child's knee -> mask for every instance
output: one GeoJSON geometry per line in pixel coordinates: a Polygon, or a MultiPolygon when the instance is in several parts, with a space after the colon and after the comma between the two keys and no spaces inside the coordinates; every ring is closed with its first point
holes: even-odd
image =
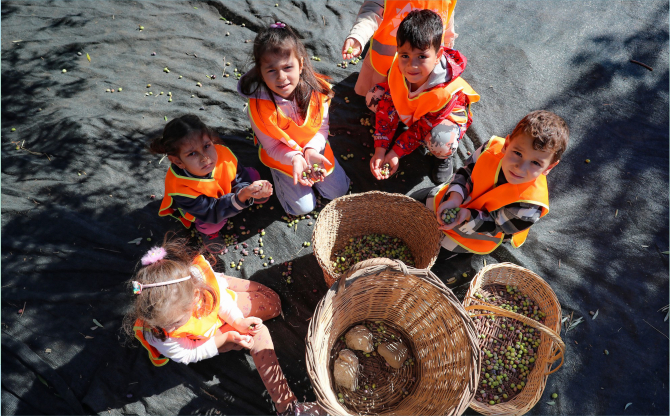
{"type": "Polygon", "coordinates": [[[429,134],[425,138],[426,148],[435,156],[439,158],[445,158],[451,155],[452,153],[458,146],[461,131],[461,127],[457,124],[447,120],[446,120],[433,128],[429,134]]]}

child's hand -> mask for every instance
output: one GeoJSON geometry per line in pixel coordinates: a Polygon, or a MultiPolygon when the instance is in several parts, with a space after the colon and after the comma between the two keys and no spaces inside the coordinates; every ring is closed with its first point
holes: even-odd
{"type": "Polygon", "coordinates": [[[226,333],[228,337],[227,342],[231,342],[235,344],[239,345],[245,348],[250,349],[253,347],[254,343],[253,337],[250,335],[243,335],[236,331],[229,331],[226,333]]]}
{"type": "Polygon", "coordinates": [[[261,185],[260,189],[256,191],[251,193],[251,196],[256,199],[262,199],[270,197],[273,193],[273,189],[272,185],[269,181],[265,180],[254,181],[250,186],[257,185],[261,185]]]}
{"type": "Polygon", "coordinates": [[[373,156],[370,161],[370,167],[372,175],[378,180],[384,179],[381,172],[382,163],[386,155],[386,149],[382,147],[376,147],[375,152],[373,156]]]}
{"type": "MultiPolygon", "coordinates": [[[[326,169],[332,165],[325,156],[322,155],[314,149],[308,147],[304,152],[304,156],[308,166],[314,168],[314,164],[317,164],[320,169],[326,169]]],[[[313,168],[311,177],[312,181],[322,180],[322,175],[318,174],[313,168]]]]}
{"type": "Polygon", "coordinates": [[[460,206],[463,201],[463,197],[457,192],[452,191],[447,194],[447,199],[442,202],[438,207],[436,213],[437,220],[441,227],[446,225],[442,219],[442,212],[448,209],[452,209],[460,206]]]}
{"type": "Polygon", "coordinates": [[[394,150],[390,150],[386,155],[383,160],[382,165],[389,164],[389,169],[387,174],[383,175],[385,180],[393,175],[397,171],[399,164],[399,158],[394,150]]]}
{"type": "Polygon", "coordinates": [[[344,60],[349,60],[360,55],[362,51],[362,47],[358,40],[351,38],[347,38],[344,43],[342,49],[342,56],[344,60]]]}
{"type": "Polygon", "coordinates": [[[260,318],[254,317],[249,317],[245,318],[239,318],[235,320],[232,325],[239,333],[244,334],[249,334],[255,336],[263,327],[263,322],[260,318]]]}
{"type": "Polygon", "coordinates": [[[302,154],[297,154],[292,158],[293,171],[294,185],[297,185],[299,183],[304,186],[308,186],[310,187],[314,184],[310,177],[303,177],[302,174],[307,168],[309,166],[306,161],[302,154]]]}
{"type": "Polygon", "coordinates": [[[452,223],[448,224],[441,225],[439,228],[440,230],[445,231],[450,230],[470,220],[470,209],[462,209],[458,211],[455,219],[452,223]]]}
{"type": "Polygon", "coordinates": [[[271,185],[268,181],[260,180],[252,183],[246,187],[241,190],[240,191],[237,196],[241,201],[246,203],[247,200],[252,197],[257,197],[255,194],[259,192],[263,192],[267,189],[267,185],[270,185],[270,196],[272,191],[271,185]]]}

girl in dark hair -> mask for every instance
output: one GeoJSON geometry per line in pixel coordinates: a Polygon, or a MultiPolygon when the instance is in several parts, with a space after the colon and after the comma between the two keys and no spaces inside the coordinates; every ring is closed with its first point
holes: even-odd
{"type": "Polygon", "coordinates": [[[304,46],[290,27],[283,23],[277,22],[258,34],[254,42],[253,53],[254,67],[242,77],[238,84],[238,92],[249,100],[249,116],[256,138],[256,143],[260,145],[259,156],[262,162],[271,169],[278,198],[286,212],[293,215],[303,215],[315,209],[316,200],[312,187],[316,188],[323,197],[330,199],[345,195],[351,182],[335,158],[328,142],[328,109],[330,101],[334,94],[325,76],[316,73],[312,67],[304,46]]]}
{"type": "Polygon", "coordinates": [[[170,215],[177,218],[189,229],[193,222],[209,252],[220,253],[225,246],[218,234],[229,218],[255,203],[264,203],[274,191],[270,182],[263,180],[255,169],[242,167],[230,149],[220,144],[215,144],[218,138],[217,133],[210,129],[196,115],[186,115],[170,121],[165,127],[162,136],[154,139],[150,146],[152,153],[165,154],[172,163],[167,172],[165,182],[165,194],[159,212],[160,216],[170,215]]]}

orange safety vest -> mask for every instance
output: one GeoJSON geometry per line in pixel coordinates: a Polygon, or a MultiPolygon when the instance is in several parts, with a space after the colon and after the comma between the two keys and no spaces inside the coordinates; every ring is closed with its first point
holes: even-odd
{"type": "MultiPolygon", "coordinates": [[[[471,177],[473,185],[472,192],[460,207],[481,210],[494,211],[512,203],[529,203],[541,206],[542,210],[541,217],[545,216],[549,211],[548,189],[545,175],[541,175],[534,181],[516,185],[508,183],[496,186],[497,181],[500,173],[503,154],[501,150],[505,142],[504,138],[493,136],[476,162],[471,177]]],[[[458,245],[475,254],[488,254],[497,248],[503,241],[504,235],[501,231],[495,236],[480,233],[468,234],[463,233],[456,228],[443,232],[458,245]]],[[[513,234],[511,243],[513,247],[518,248],[525,242],[529,229],[513,234]]],[[[447,182],[439,191],[435,197],[433,209],[436,212],[439,205],[447,192],[449,186],[447,182]]]]}
{"type": "MultiPolygon", "coordinates": [[[[323,99],[322,103],[328,102],[325,96],[317,92],[312,95],[305,120],[301,126],[288,117],[269,99],[262,99],[250,98],[248,106],[249,116],[257,127],[266,135],[280,141],[295,151],[301,151],[316,134],[322,126],[325,108],[322,104],[320,114],[315,111],[318,99],[323,99]]],[[[293,166],[281,163],[269,156],[256,137],[254,141],[259,147],[259,158],[263,164],[293,178],[293,166]]],[[[327,139],[324,154],[331,165],[327,170],[327,175],[334,171],[335,161],[333,151],[327,139]]]]}
{"type": "Polygon", "coordinates": [[[396,56],[393,60],[393,64],[389,72],[388,81],[393,104],[401,120],[405,125],[410,126],[426,114],[430,112],[440,111],[446,106],[457,101],[453,101],[454,95],[461,92],[468,97],[468,107],[467,111],[455,112],[448,117],[456,123],[461,124],[467,123],[469,114],[471,116],[469,105],[475,102],[479,101],[480,97],[464,79],[458,77],[442,88],[433,88],[423,92],[413,98],[409,98],[409,89],[406,81],[399,68],[396,56]]]}
{"type": "Polygon", "coordinates": [[[383,18],[371,41],[369,50],[372,67],[382,76],[386,76],[388,71],[391,66],[393,58],[396,53],[397,47],[396,35],[399,25],[409,12],[416,9],[429,9],[437,13],[441,17],[443,24],[443,29],[446,29],[453,13],[457,0],[431,0],[415,1],[385,0],[384,5],[383,18]]]}
{"type": "Polygon", "coordinates": [[[222,145],[215,145],[217,156],[217,162],[210,179],[195,178],[178,175],[171,165],[166,175],[165,182],[165,194],[159,212],[160,217],[169,215],[179,219],[186,228],[190,228],[191,224],[195,219],[195,217],[179,208],[176,209],[172,208],[173,201],[172,196],[176,195],[192,198],[196,198],[201,195],[205,195],[214,198],[218,198],[231,192],[233,182],[237,173],[237,159],[230,149],[222,145]]]}
{"type": "MultiPolygon", "coordinates": [[[[204,339],[211,338],[223,324],[218,314],[220,301],[220,290],[213,270],[209,264],[201,254],[194,260],[193,265],[199,270],[201,275],[205,277],[205,281],[217,294],[217,300],[213,303],[213,298],[207,294],[204,303],[199,305],[205,310],[210,310],[209,314],[200,317],[192,316],[186,324],[166,335],[173,338],[186,337],[193,339],[204,339]]],[[[147,342],[144,336],[144,324],[139,318],[134,325],[135,336],[148,351],[151,362],[156,366],[163,366],[170,360],[162,356],[157,349],[147,342]]],[[[233,300],[237,300],[237,294],[229,289],[225,289],[232,296],[233,300]]]]}

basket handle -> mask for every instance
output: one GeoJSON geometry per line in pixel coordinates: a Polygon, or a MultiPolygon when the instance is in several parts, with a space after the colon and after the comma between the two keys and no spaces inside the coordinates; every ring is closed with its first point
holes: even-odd
{"type": "Polygon", "coordinates": [[[344,292],[347,279],[353,277],[352,281],[361,276],[360,271],[369,267],[380,266],[395,267],[400,269],[403,274],[408,274],[408,270],[406,265],[403,262],[380,257],[381,258],[375,258],[362,261],[353,265],[344,273],[338,278],[338,286],[336,296],[340,296],[344,292]]]}
{"type": "MultiPolygon", "coordinates": [[[[548,335],[553,342],[552,353],[557,349],[559,350],[547,361],[553,365],[554,362],[560,358],[562,360],[557,367],[547,372],[547,375],[551,374],[559,369],[564,364],[564,356],[565,344],[557,333],[548,327],[532,319],[514,312],[509,311],[489,304],[479,303],[465,306],[466,311],[475,310],[487,310],[492,312],[497,315],[508,317],[522,322],[548,335]]],[[[477,313],[470,316],[480,316],[491,315],[486,313],[477,313]]],[[[475,298],[467,297],[470,299],[476,300],[475,298]]]]}

